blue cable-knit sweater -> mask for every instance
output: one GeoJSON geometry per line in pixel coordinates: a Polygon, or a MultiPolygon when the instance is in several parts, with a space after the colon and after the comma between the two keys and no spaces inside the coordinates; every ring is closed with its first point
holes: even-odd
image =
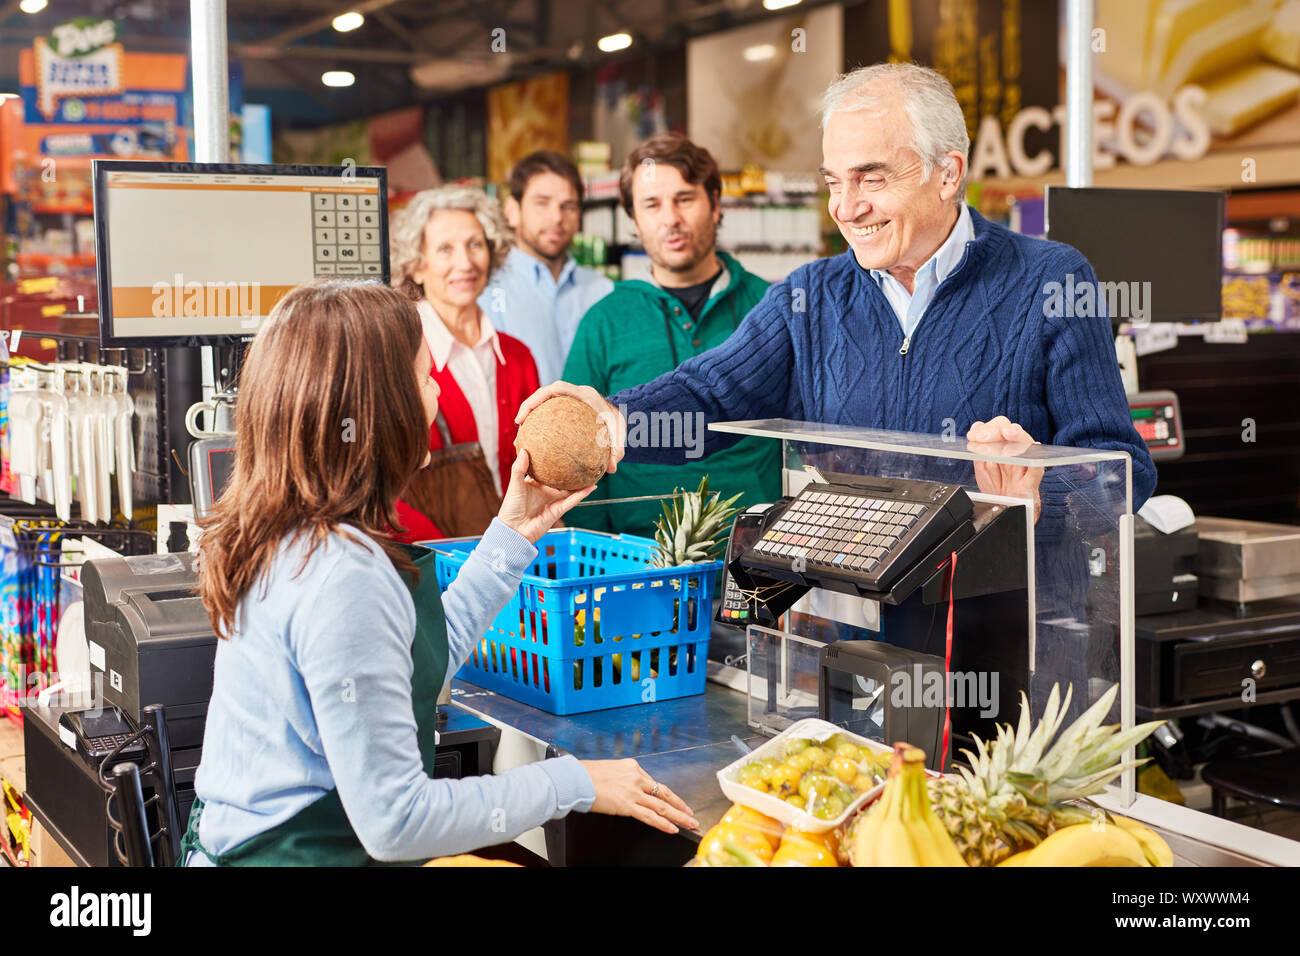
{"type": "MultiPolygon", "coordinates": [[[[1153,461],[1131,423],[1108,318],[1049,317],[1045,285],[1073,276],[1073,288],[1097,278],[1083,255],[1067,245],[1021,236],[972,212],[975,234],[958,266],[942,283],[902,355],[903,334],[897,317],[880,288],[849,252],[802,266],[771,288],[725,343],[683,363],[674,371],[610,398],[630,411],[701,411],[708,422],[778,418],[937,434],[965,434],[974,422],[1005,415],[1043,443],[1123,451],[1131,455],[1134,512],[1150,497],[1157,479],[1153,461]]],[[[673,464],[684,460],[684,448],[628,448],[628,461],[673,464]]],[[[708,432],[705,455],[735,443],[738,436],[708,432]]]]}

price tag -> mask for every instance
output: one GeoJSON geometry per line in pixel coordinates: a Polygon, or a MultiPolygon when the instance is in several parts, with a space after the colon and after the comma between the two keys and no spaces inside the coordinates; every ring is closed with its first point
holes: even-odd
{"type": "Polygon", "coordinates": [[[1178,342],[1178,329],[1176,323],[1157,323],[1140,328],[1134,329],[1134,339],[1136,354],[1141,356],[1175,348],[1178,342]]]}
{"type": "Polygon", "coordinates": [[[1208,324],[1205,328],[1204,339],[1207,343],[1222,344],[1245,344],[1247,340],[1247,333],[1244,319],[1224,319],[1219,322],[1208,324]]]}
{"type": "Polygon", "coordinates": [[[17,551],[17,542],[11,526],[5,525],[0,525],[0,547],[10,550],[17,551]]]}
{"type": "Polygon", "coordinates": [[[60,315],[66,312],[67,308],[65,304],[44,305],[41,309],[41,313],[42,317],[51,317],[60,315]]]}

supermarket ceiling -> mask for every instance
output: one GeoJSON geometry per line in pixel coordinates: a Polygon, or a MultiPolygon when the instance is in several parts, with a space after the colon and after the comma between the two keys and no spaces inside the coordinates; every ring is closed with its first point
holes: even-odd
{"type": "MultiPolygon", "coordinates": [[[[610,60],[682,44],[690,37],[794,11],[769,11],[762,0],[353,0],[227,0],[230,61],[242,64],[246,102],[269,102],[277,119],[293,125],[310,125],[369,114],[435,98],[446,93],[559,69],[592,68],[610,60]],[[325,89],[320,78],[327,70],[345,70],[355,74],[355,84],[344,89],[325,89]],[[598,50],[601,38],[627,32],[633,44],[621,53],[598,50]],[[351,10],[363,14],[364,24],[348,32],[338,32],[333,19],[351,10]]],[[[115,19],[127,50],[143,52],[180,52],[188,49],[189,0],[82,0],[75,14],[115,19]]],[[[71,16],[66,5],[54,2],[34,16],[19,12],[17,0],[0,0],[0,81],[17,51],[71,16]]],[[[802,0],[799,10],[825,5],[829,0],[802,0]]]]}

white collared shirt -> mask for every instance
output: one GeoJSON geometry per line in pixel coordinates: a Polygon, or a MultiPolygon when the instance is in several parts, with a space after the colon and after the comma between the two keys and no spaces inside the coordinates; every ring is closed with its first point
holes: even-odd
{"type": "Polygon", "coordinates": [[[417,305],[423,328],[425,340],[430,350],[434,369],[440,371],[448,367],[471,408],[486,462],[498,494],[504,494],[499,473],[498,422],[496,392],[497,365],[505,363],[496,330],[488,316],[479,309],[480,334],[479,341],[472,349],[455,339],[427,300],[420,300],[417,305]]]}
{"type": "Polygon", "coordinates": [[[976,238],[968,206],[963,203],[957,221],[945,241],[916,273],[912,293],[908,292],[901,282],[886,271],[871,269],[870,273],[896,313],[905,337],[910,338],[935,295],[940,283],[954,271],[964,257],[966,244],[976,238]]]}

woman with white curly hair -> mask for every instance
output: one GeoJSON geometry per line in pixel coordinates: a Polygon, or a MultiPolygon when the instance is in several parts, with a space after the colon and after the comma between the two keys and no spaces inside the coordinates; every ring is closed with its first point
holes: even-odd
{"type": "Polygon", "coordinates": [[[405,529],[402,539],[412,541],[482,532],[494,512],[515,460],[516,410],[540,385],[534,357],[521,341],[496,330],[477,302],[493,272],[503,264],[510,247],[508,228],[498,202],[477,188],[447,186],[418,193],[394,219],[391,240],[393,286],[416,301],[432,363],[432,376],[440,389],[439,418],[430,431],[430,447],[435,463],[458,469],[453,473],[424,470],[397,508],[405,529]],[[481,447],[483,466],[468,460],[478,455],[465,453],[475,442],[481,447]],[[454,447],[456,453],[439,455],[454,447]]]}

